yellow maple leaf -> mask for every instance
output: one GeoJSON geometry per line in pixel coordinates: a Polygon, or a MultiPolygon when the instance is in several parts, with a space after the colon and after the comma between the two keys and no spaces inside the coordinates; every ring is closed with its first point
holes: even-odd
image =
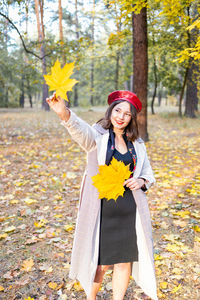
{"type": "Polygon", "coordinates": [[[93,185],[98,189],[99,194],[99,198],[105,198],[108,200],[113,199],[116,201],[119,196],[123,196],[125,189],[123,185],[125,180],[129,178],[131,174],[131,172],[129,169],[129,165],[126,166],[122,161],[118,161],[113,156],[113,158],[109,166],[107,165],[100,165],[99,168],[99,172],[96,176],[92,176],[93,185]]]}
{"type": "Polygon", "coordinates": [[[21,270],[23,271],[30,272],[31,271],[34,264],[34,262],[32,258],[28,260],[26,260],[23,262],[21,270]]]}
{"type": "Polygon", "coordinates": [[[67,95],[67,91],[72,91],[72,88],[78,81],[74,79],[69,78],[73,73],[74,66],[74,62],[67,64],[62,68],[60,63],[58,59],[57,59],[53,67],[51,67],[51,74],[49,75],[44,75],[44,77],[46,82],[49,86],[51,91],[56,90],[56,94],[57,98],[59,96],[64,99],[68,101],[67,95]]]}

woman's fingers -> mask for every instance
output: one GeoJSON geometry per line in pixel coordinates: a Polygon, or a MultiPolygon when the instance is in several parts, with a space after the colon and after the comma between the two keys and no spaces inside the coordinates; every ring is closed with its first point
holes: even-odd
{"type": "Polygon", "coordinates": [[[125,185],[132,190],[139,189],[140,188],[139,181],[138,183],[137,179],[133,178],[131,178],[127,179],[124,183],[124,185],[125,185]]]}

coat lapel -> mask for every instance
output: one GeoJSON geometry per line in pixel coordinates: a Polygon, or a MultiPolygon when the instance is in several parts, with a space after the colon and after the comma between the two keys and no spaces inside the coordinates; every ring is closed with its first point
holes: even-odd
{"type": "Polygon", "coordinates": [[[109,131],[102,136],[96,141],[97,145],[97,154],[98,164],[100,165],[104,165],[105,163],[107,150],[107,146],[109,137],[109,131]]]}
{"type": "Polygon", "coordinates": [[[141,171],[145,156],[145,152],[141,144],[137,141],[134,142],[134,147],[136,152],[137,158],[137,162],[134,174],[134,176],[132,177],[136,178],[140,176],[141,171]]]}

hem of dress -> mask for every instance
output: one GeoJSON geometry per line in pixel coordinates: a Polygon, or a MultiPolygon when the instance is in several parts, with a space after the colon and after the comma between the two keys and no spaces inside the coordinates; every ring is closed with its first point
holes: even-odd
{"type": "Polygon", "coordinates": [[[135,258],[131,259],[124,259],[119,261],[119,260],[114,261],[108,264],[109,263],[99,264],[98,262],[98,265],[112,265],[122,263],[126,263],[131,262],[129,263],[138,262],[138,258],[133,259],[135,258]]]}

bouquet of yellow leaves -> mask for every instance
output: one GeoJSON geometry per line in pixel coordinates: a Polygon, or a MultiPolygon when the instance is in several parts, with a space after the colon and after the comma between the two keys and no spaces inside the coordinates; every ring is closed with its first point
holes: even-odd
{"type": "Polygon", "coordinates": [[[60,63],[58,59],[57,60],[52,68],[51,66],[51,74],[47,75],[44,75],[44,78],[51,91],[55,90],[56,92],[56,96],[55,98],[59,96],[64,99],[68,101],[67,95],[67,91],[72,91],[72,88],[78,81],[74,79],[69,78],[73,73],[74,66],[74,62],[67,64],[62,68],[60,63]]]}
{"type": "Polygon", "coordinates": [[[92,177],[93,184],[97,189],[99,193],[99,197],[100,199],[105,198],[108,200],[113,199],[116,201],[119,196],[123,196],[125,189],[123,185],[125,180],[129,178],[131,174],[131,172],[129,169],[129,165],[126,166],[122,161],[118,161],[113,157],[112,161],[111,161],[110,165],[103,165],[99,166],[99,173],[96,175],[92,177]]]}

